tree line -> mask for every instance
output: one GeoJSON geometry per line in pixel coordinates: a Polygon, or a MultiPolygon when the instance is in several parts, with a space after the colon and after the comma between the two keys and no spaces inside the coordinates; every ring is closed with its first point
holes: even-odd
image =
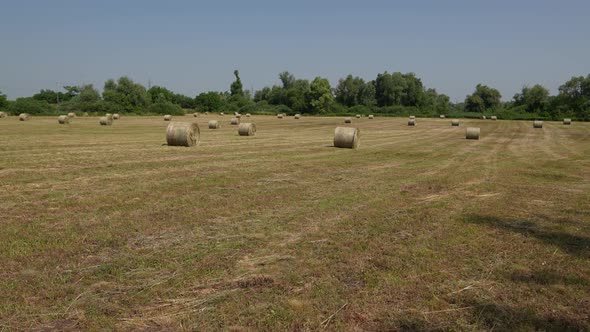
{"type": "Polygon", "coordinates": [[[213,112],[217,111],[268,114],[284,113],[291,114],[365,114],[369,113],[399,115],[411,114],[430,116],[445,114],[459,116],[474,117],[492,113],[505,118],[533,118],[557,120],[564,117],[571,117],[578,120],[590,120],[590,75],[573,77],[559,87],[559,94],[552,96],[543,85],[525,86],[507,102],[503,102],[499,90],[479,83],[472,93],[459,103],[452,103],[447,95],[438,92],[434,89],[425,87],[420,78],[413,73],[379,73],[374,80],[366,81],[362,78],[349,75],[339,80],[334,88],[326,78],[318,77],[311,80],[297,78],[286,70],[278,75],[280,83],[254,91],[244,90],[239,72],[234,70],[234,80],[227,91],[208,91],[191,97],[176,93],[162,86],[154,86],[147,88],[127,77],[122,77],[117,80],[110,79],[105,82],[101,93],[91,84],[76,86],[64,86],[62,91],[44,89],[31,96],[9,101],[0,91],[0,110],[12,113],[51,114],[66,112],[149,114],[181,114],[194,111],[213,112]]]}

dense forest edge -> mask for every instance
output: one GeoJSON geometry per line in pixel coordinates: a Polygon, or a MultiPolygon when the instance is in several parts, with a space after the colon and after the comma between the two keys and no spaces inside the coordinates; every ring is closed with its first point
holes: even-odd
{"type": "Polygon", "coordinates": [[[56,115],[70,112],[95,114],[116,113],[131,115],[152,115],[165,114],[180,115],[193,112],[232,112],[273,115],[278,113],[320,115],[364,115],[401,116],[414,115],[424,117],[436,117],[442,114],[451,117],[473,118],[495,115],[500,119],[527,119],[558,120],[569,118],[579,121],[590,121],[590,75],[573,77],[559,87],[558,95],[550,95],[549,90],[541,85],[525,86],[508,101],[503,103],[499,90],[480,84],[461,103],[451,103],[449,97],[423,85],[421,79],[413,73],[380,73],[374,80],[366,81],[359,77],[348,76],[339,80],[334,88],[326,78],[317,77],[312,80],[298,79],[292,74],[286,71],[279,74],[280,84],[254,91],[244,90],[239,72],[234,70],[235,80],[231,83],[229,91],[208,91],[192,97],[176,93],[162,86],[151,86],[147,88],[127,77],[106,80],[102,94],[91,84],[76,86],[63,86],[63,92],[44,89],[29,97],[18,98],[12,102],[0,91],[0,111],[15,115],[26,113],[34,115],[56,115]]]}

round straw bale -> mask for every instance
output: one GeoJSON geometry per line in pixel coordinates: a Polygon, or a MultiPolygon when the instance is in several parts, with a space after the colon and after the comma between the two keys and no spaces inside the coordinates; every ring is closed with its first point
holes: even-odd
{"type": "Polygon", "coordinates": [[[408,126],[416,126],[416,120],[414,119],[409,119],[408,122],[408,126]]]}
{"type": "Polygon", "coordinates": [[[247,112],[246,117],[250,117],[251,116],[249,112],[248,114],[247,112]]]}
{"type": "Polygon", "coordinates": [[[194,117],[198,117],[198,113],[196,112],[194,113],[193,114],[194,117]]]}
{"type": "Polygon", "coordinates": [[[113,120],[115,120],[120,119],[120,115],[118,114],[113,114],[113,120]]]}
{"type": "Polygon", "coordinates": [[[215,120],[210,120],[208,123],[208,128],[211,129],[219,129],[221,127],[219,121],[215,120]]]}
{"type": "Polygon", "coordinates": [[[466,139],[473,139],[478,140],[480,135],[480,128],[471,127],[467,127],[469,128],[466,128],[466,139]]]}
{"type": "Polygon", "coordinates": [[[536,119],[533,123],[533,127],[536,128],[542,128],[543,126],[543,121],[537,120],[536,119]]]}
{"type": "Polygon", "coordinates": [[[231,118],[230,123],[232,125],[239,125],[240,121],[240,119],[238,118],[233,117],[235,118],[231,118]]]}
{"type": "Polygon", "coordinates": [[[72,112],[71,112],[66,115],[71,118],[72,118],[76,117],[76,113],[72,112]]]}
{"type": "Polygon", "coordinates": [[[166,132],[166,141],[169,146],[183,146],[190,147],[196,145],[199,141],[200,131],[197,123],[181,122],[171,122],[168,126],[166,132]]]}
{"type": "Polygon", "coordinates": [[[483,114],[482,119],[484,119],[485,121],[486,117],[485,114],[484,116],[483,114]]]}
{"type": "Polygon", "coordinates": [[[4,118],[8,116],[7,115],[5,112],[0,112],[0,118],[4,118]]]}
{"type": "Polygon", "coordinates": [[[238,114],[235,115],[235,118],[240,119],[242,115],[238,113],[238,114]]]}
{"type": "Polygon", "coordinates": [[[369,114],[368,119],[374,119],[374,115],[370,115],[369,114]]]}
{"type": "Polygon", "coordinates": [[[497,116],[491,116],[490,119],[495,121],[496,119],[497,121],[497,116]]]}
{"type": "Polygon", "coordinates": [[[84,112],[83,115],[84,117],[88,117],[89,115],[89,113],[88,112],[84,112]]]}
{"type": "Polygon", "coordinates": [[[415,116],[411,115],[410,117],[409,115],[409,119],[415,119],[415,116]]]}
{"type": "Polygon", "coordinates": [[[301,115],[299,114],[295,114],[294,119],[300,119],[301,115]]]}
{"type": "Polygon", "coordinates": [[[240,136],[254,136],[256,133],[256,127],[254,123],[241,123],[238,128],[238,132],[240,136]]]}
{"type": "Polygon", "coordinates": [[[452,123],[452,126],[459,126],[459,120],[457,119],[453,119],[451,123],[452,123]]]}
{"type": "Polygon", "coordinates": [[[278,119],[282,119],[283,118],[283,114],[278,114],[277,117],[278,119]]]}
{"type": "Polygon", "coordinates": [[[334,135],[334,147],[343,148],[348,148],[355,149],[359,146],[360,142],[360,131],[358,128],[348,127],[336,127],[334,135]]]}
{"type": "Polygon", "coordinates": [[[351,123],[352,121],[353,120],[349,117],[345,117],[344,119],[344,123],[351,123]]]}
{"type": "Polygon", "coordinates": [[[103,116],[105,117],[100,117],[99,121],[100,125],[112,125],[112,119],[108,116],[103,116]]]}
{"type": "Polygon", "coordinates": [[[570,118],[564,118],[563,120],[563,124],[566,125],[571,125],[571,121],[572,122],[570,118]]]}
{"type": "Polygon", "coordinates": [[[356,118],[361,118],[361,116],[362,115],[358,114],[357,113],[356,118]]]}
{"type": "Polygon", "coordinates": [[[439,118],[444,119],[445,117],[444,113],[443,115],[442,113],[439,117],[439,118]]]}
{"type": "Polygon", "coordinates": [[[224,113],[222,112],[220,112],[220,116],[224,116],[224,113]]]}
{"type": "Polygon", "coordinates": [[[164,121],[171,121],[172,117],[171,115],[165,115],[164,117],[164,121]]]}
{"type": "Polygon", "coordinates": [[[30,115],[26,113],[21,113],[19,116],[19,120],[22,121],[26,121],[30,119],[30,115]]]}
{"type": "Polygon", "coordinates": [[[69,124],[70,120],[70,117],[66,115],[60,115],[58,118],[58,123],[61,124],[69,124]]]}

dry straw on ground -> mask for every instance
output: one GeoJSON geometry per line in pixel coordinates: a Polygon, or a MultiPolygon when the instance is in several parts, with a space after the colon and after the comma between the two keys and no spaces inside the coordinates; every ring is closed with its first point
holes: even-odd
{"type": "Polygon", "coordinates": [[[120,115],[118,114],[113,114],[113,119],[115,120],[120,119],[120,115]]]}
{"type": "Polygon", "coordinates": [[[221,127],[219,121],[215,120],[210,120],[208,123],[208,128],[211,129],[219,129],[221,127]]]}
{"type": "Polygon", "coordinates": [[[533,123],[533,127],[536,128],[542,128],[543,126],[543,121],[537,120],[536,119],[533,123]]]}
{"type": "Polygon", "coordinates": [[[240,122],[239,118],[235,117],[233,118],[231,118],[230,123],[232,125],[238,125],[240,122]]]}
{"type": "Polygon", "coordinates": [[[469,128],[466,128],[466,139],[472,139],[479,140],[480,134],[480,128],[471,127],[467,127],[469,128]]]}
{"type": "Polygon", "coordinates": [[[99,121],[100,125],[112,125],[112,121],[111,117],[107,116],[103,116],[105,117],[100,117],[99,121]]]}
{"type": "Polygon", "coordinates": [[[71,118],[77,117],[75,116],[77,115],[73,112],[71,112],[66,115],[71,118]]]}
{"type": "Polygon", "coordinates": [[[168,126],[166,132],[166,141],[169,146],[183,146],[190,147],[198,144],[200,133],[200,131],[197,123],[181,122],[171,122],[168,126]]]}
{"type": "Polygon", "coordinates": [[[408,126],[416,126],[416,120],[414,119],[409,119],[408,122],[408,126]]]}
{"type": "Polygon", "coordinates": [[[241,123],[238,128],[238,134],[241,136],[254,136],[256,133],[256,127],[254,123],[241,123]]]}
{"type": "Polygon", "coordinates": [[[571,125],[571,121],[572,122],[570,118],[564,118],[563,120],[563,124],[566,125],[571,125]]]}
{"type": "Polygon", "coordinates": [[[344,123],[352,123],[352,119],[349,117],[345,117],[344,119],[344,123]]]}
{"type": "Polygon", "coordinates": [[[457,119],[453,119],[451,123],[452,123],[452,126],[459,126],[459,120],[457,119]]]}
{"type": "Polygon", "coordinates": [[[58,123],[61,124],[69,124],[70,120],[70,117],[66,115],[60,115],[58,118],[58,123]]]}
{"type": "Polygon", "coordinates": [[[19,116],[19,120],[22,121],[26,121],[30,119],[30,115],[26,113],[21,113],[19,116]]]}
{"type": "Polygon", "coordinates": [[[343,148],[348,148],[355,149],[359,146],[360,140],[360,131],[358,128],[346,127],[336,127],[334,135],[334,147],[343,148]]]}
{"type": "Polygon", "coordinates": [[[165,115],[164,117],[164,121],[171,121],[172,117],[171,115],[165,115]]]}

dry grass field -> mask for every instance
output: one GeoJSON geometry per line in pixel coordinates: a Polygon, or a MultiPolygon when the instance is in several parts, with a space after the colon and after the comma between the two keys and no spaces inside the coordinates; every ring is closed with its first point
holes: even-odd
{"type": "Polygon", "coordinates": [[[343,118],[242,117],[242,122],[255,122],[258,135],[241,138],[227,116],[174,117],[173,120],[198,121],[202,136],[196,148],[166,146],[163,117],[123,117],[111,126],[100,126],[98,118],[76,118],[68,125],[59,125],[56,117],[35,117],[23,123],[15,117],[0,119],[0,330],[169,330],[292,331],[309,330],[590,330],[590,123],[545,122],[542,129],[534,129],[531,121],[461,120],[460,127],[451,127],[451,119],[417,119],[417,127],[408,127],[406,118],[353,119],[351,123],[362,131],[359,150],[332,148],[334,129],[343,118]],[[480,141],[464,139],[467,125],[482,128],[480,141]],[[220,130],[207,130],[208,119],[221,119],[220,130]]]}

